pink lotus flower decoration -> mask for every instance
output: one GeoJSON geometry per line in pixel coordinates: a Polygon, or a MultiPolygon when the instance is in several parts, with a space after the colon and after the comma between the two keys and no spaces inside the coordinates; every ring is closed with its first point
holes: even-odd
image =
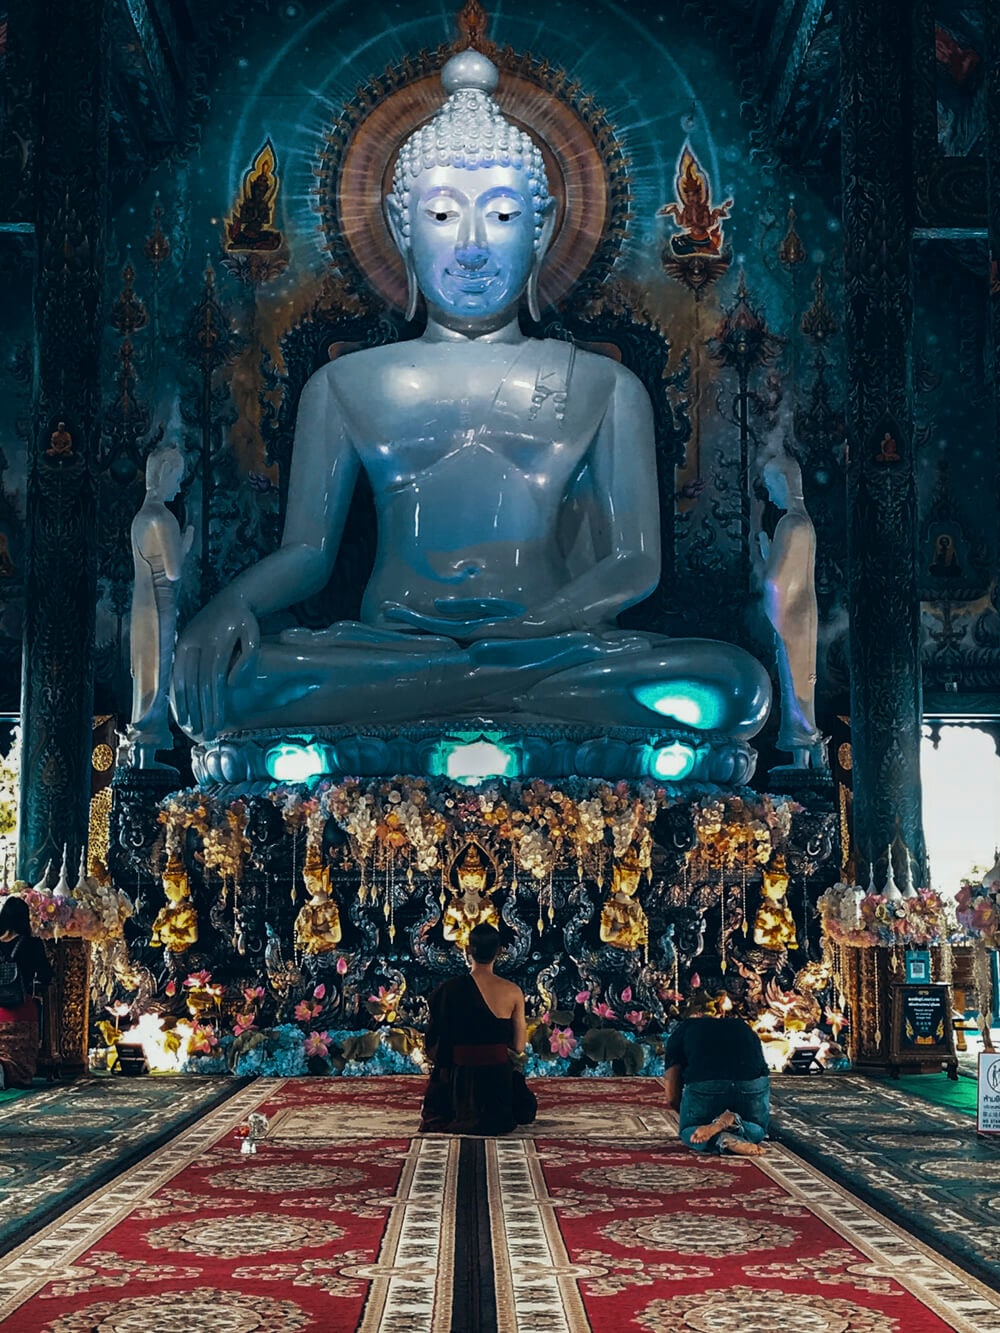
{"type": "Polygon", "coordinates": [[[584,990],[577,993],[574,998],[576,1003],[581,1004],[586,1004],[590,998],[590,990],[584,990]]]}
{"type": "Polygon", "coordinates": [[[255,1024],[256,1016],[254,1012],[234,1015],[234,1022],[233,1027],[234,1035],[238,1036],[245,1032],[253,1029],[255,1024]]]}
{"type": "Polygon", "coordinates": [[[336,968],[337,973],[342,976],[345,975],[348,969],[348,963],[346,958],[341,957],[337,959],[336,968]]]}
{"type": "Polygon", "coordinates": [[[218,1044],[218,1040],[212,1027],[196,1025],[193,1029],[188,1041],[188,1048],[191,1053],[202,1053],[209,1054],[218,1044]]]}
{"type": "Polygon", "coordinates": [[[615,1016],[615,1011],[605,1002],[601,1001],[596,1003],[592,1007],[592,1012],[598,1017],[606,1019],[613,1019],[615,1016]]]}
{"type": "Polygon", "coordinates": [[[633,1026],[640,1029],[647,1025],[649,1015],[642,1011],[631,1010],[624,1013],[624,1020],[633,1026]]]}
{"type": "Polygon", "coordinates": [[[561,1057],[568,1057],[578,1045],[571,1028],[555,1028],[549,1037],[549,1046],[552,1053],[561,1057]]]}
{"type": "Polygon", "coordinates": [[[325,985],[321,983],[314,988],[313,995],[316,1000],[323,1000],[326,993],[326,989],[325,985]]]}
{"type": "Polygon", "coordinates": [[[631,987],[627,987],[622,990],[621,997],[623,1003],[627,1003],[632,1002],[633,994],[631,987]]]}
{"type": "Polygon", "coordinates": [[[265,989],[261,986],[243,988],[243,992],[244,999],[247,1005],[252,1005],[256,1002],[263,1000],[266,994],[265,989]]]}
{"type": "Polygon", "coordinates": [[[183,983],[184,988],[207,988],[211,983],[211,973],[205,969],[198,972],[190,974],[183,983]]]}
{"type": "Polygon", "coordinates": [[[304,1045],[304,1049],[306,1057],[326,1057],[329,1052],[330,1035],[328,1031],[318,1032],[313,1031],[307,1035],[304,1045]]]}
{"type": "Polygon", "coordinates": [[[304,1000],[295,1005],[294,1015],[297,1021],[304,1022],[308,1022],[317,1017],[322,1010],[322,1005],[304,1000]]]}

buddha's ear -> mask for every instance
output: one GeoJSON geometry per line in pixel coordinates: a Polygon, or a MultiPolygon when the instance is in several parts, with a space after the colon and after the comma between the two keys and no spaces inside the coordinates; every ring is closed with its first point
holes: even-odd
{"type": "Polygon", "coordinates": [[[389,194],[384,201],[386,221],[394,242],[403,260],[407,279],[407,304],[405,318],[408,322],[413,320],[416,314],[419,290],[417,285],[410,244],[405,234],[403,206],[395,194],[389,194]]]}
{"type": "Polygon", "coordinates": [[[540,309],[538,297],[538,283],[540,271],[553,236],[556,220],[556,204],[554,199],[550,197],[543,210],[541,231],[535,247],[534,261],[529,276],[526,293],[529,312],[532,319],[537,324],[540,320],[540,309]]]}

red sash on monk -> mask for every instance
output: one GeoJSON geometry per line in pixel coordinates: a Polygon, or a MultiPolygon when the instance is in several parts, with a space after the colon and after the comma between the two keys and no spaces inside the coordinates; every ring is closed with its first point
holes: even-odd
{"type": "Polygon", "coordinates": [[[461,1044],[453,1046],[453,1064],[458,1067],[479,1067],[501,1065],[508,1062],[508,1047],[504,1044],[461,1044]]]}

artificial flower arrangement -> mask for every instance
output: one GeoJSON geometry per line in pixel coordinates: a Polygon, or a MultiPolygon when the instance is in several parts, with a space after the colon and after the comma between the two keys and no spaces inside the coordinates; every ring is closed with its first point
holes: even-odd
{"type": "Polygon", "coordinates": [[[865,948],[877,947],[927,947],[960,940],[964,936],[952,904],[931,888],[916,888],[905,898],[897,888],[895,894],[865,892],[860,886],[837,883],[820,896],[817,905],[824,932],[829,939],[842,946],[865,948]]]}
{"type": "Polygon", "coordinates": [[[975,882],[963,879],[955,900],[957,919],[966,936],[975,941],[982,941],[988,949],[1000,948],[1000,880],[987,878],[987,882],[975,882]]]}
{"type": "Polygon", "coordinates": [[[90,941],[106,941],[122,938],[124,922],[133,914],[133,904],[124,893],[87,875],[68,893],[53,892],[40,886],[33,887],[22,881],[0,887],[0,902],[6,896],[17,896],[28,904],[33,934],[43,939],[80,938],[90,941]]]}

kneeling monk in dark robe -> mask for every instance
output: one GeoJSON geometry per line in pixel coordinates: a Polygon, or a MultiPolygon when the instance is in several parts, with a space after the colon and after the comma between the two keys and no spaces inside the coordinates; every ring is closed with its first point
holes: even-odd
{"type": "Polygon", "coordinates": [[[423,1102],[420,1131],[497,1135],[534,1120],[538,1105],[522,1074],[511,1064],[511,1054],[522,1055],[526,1042],[525,1001],[519,986],[494,975],[493,967],[500,945],[500,933],[490,924],[479,924],[470,931],[467,950],[471,968],[470,974],[450,979],[437,988],[430,1000],[430,1019],[425,1045],[434,1064],[423,1102]]]}

